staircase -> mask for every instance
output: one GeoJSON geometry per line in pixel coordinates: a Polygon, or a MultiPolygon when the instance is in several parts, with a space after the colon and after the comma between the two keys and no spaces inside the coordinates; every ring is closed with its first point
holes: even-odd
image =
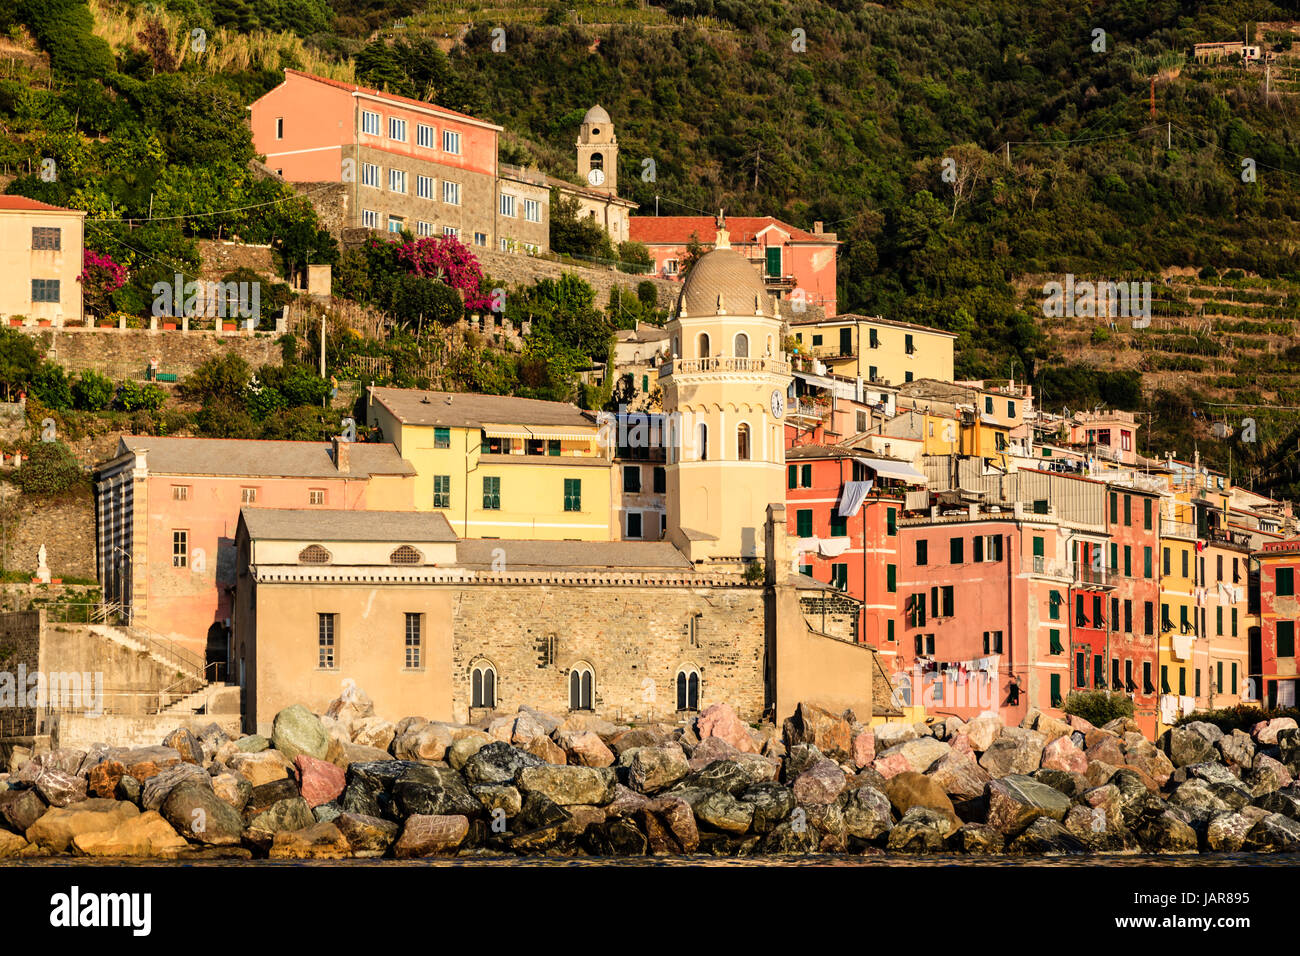
{"type": "Polygon", "coordinates": [[[189,716],[199,714],[239,714],[239,685],[226,683],[212,683],[182,697],[158,711],[159,714],[182,716],[189,716]]]}
{"type": "Polygon", "coordinates": [[[173,669],[185,677],[206,683],[205,673],[206,663],[203,658],[173,642],[160,637],[148,629],[140,626],[118,626],[106,624],[90,624],[90,632],[136,652],[148,654],[154,661],[168,668],[173,669]]]}

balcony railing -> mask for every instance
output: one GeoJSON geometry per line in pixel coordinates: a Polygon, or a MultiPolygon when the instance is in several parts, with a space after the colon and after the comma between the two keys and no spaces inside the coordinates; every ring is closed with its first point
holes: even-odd
{"type": "Polygon", "coordinates": [[[1069,580],[1072,576],[1068,564],[1048,561],[1044,556],[1033,556],[1032,561],[1033,574],[1069,580]]]}
{"type": "Polygon", "coordinates": [[[1198,537],[1196,525],[1191,522],[1183,522],[1161,517],[1160,525],[1161,537],[1173,537],[1194,540],[1198,537]]]}
{"type": "Polygon", "coordinates": [[[664,362],[659,369],[660,377],[676,374],[683,374],[705,372],[766,372],[779,375],[789,375],[789,363],[769,357],[749,358],[715,356],[698,359],[672,359],[664,362]]]}
{"type": "Polygon", "coordinates": [[[1074,580],[1077,585],[1088,587],[1113,588],[1115,584],[1113,571],[1106,569],[1096,569],[1085,563],[1076,563],[1074,570],[1074,580]]]}

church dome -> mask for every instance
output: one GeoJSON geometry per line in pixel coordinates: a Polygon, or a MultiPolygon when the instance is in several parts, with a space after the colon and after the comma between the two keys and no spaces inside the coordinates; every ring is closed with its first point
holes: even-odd
{"type": "Polygon", "coordinates": [[[597,104],[590,108],[584,117],[583,122],[584,125],[598,124],[611,124],[611,118],[604,108],[597,104]]]}
{"type": "Polygon", "coordinates": [[[718,297],[722,295],[722,311],[729,315],[753,315],[758,311],[769,313],[768,295],[758,271],[743,255],[730,247],[713,249],[698,259],[691,268],[684,283],[678,302],[678,312],[685,311],[687,317],[713,316],[719,313],[718,297]]]}

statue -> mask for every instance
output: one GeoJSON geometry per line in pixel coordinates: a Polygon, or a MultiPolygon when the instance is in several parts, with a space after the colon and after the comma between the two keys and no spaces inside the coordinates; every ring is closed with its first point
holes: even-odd
{"type": "Polygon", "coordinates": [[[47,553],[45,545],[43,543],[38,550],[38,567],[36,577],[38,582],[44,584],[49,584],[51,580],[50,570],[47,564],[47,553]]]}

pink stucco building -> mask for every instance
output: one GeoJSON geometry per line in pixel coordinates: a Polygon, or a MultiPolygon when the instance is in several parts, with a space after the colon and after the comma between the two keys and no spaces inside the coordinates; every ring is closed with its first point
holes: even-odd
{"type": "MultiPolygon", "coordinates": [[[[837,314],[836,280],[836,254],[838,243],[834,233],[824,232],[820,222],[815,223],[811,233],[770,216],[762,217],[726,217],[725,224],[732,248],[738,250],[760,269],[769,292],[787,300],[801,294],[806,305],[822,308],[827,317],[837,314]]],[[[717,230],[716,220],[709,216],[649,216],[630,218],[630,239],[647,247],[654,261],[654,274],[669,279],[678,277],[690,243],[695,240],[710,249],[717,230]]]]}
{"type": "Polygon", "coordinates": [[[241,508],[252,507],[369,510],[412,510],[415,469],[389,444],[268,441],[123,436],[114,457],[98,467],[95,474],[97,564],[105,601],[122,605],[129,622],[217,662],[224,662],[235,575],[234,538],[241,508]]]}

